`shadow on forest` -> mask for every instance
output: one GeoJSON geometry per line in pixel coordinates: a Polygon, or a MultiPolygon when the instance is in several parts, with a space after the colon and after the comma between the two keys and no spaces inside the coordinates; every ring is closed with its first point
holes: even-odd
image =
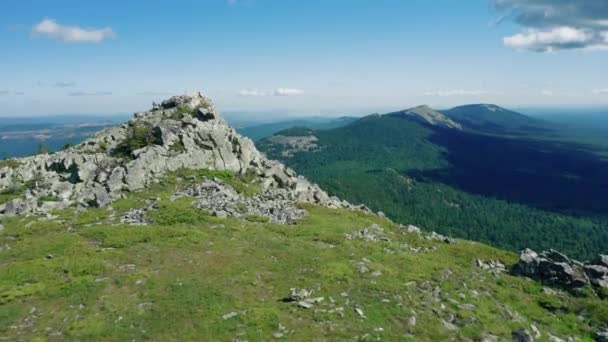
{"type": "Polygon", "coordinates": [[[441,182],[468,192],[506,200],[557,212],[575,214],[608,214],[608,161],[591,152],[591,147],[579,144],[536,140],[519,137],[515,139],[505,138],[444,129],[436,129],[430,139],[434,143],[445,148],[445,157],[452,166],[444,169],[405,172],[408,176],[423,181],[441,182]]]}

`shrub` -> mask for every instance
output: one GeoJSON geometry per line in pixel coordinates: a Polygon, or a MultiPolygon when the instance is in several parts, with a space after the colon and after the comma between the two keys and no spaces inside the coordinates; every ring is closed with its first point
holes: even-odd
{"type": "Polygon", "coordinates": [[[153,133],[153,127],[150,123],[142,121],[135,121],[129,126],[125,140],[119,144],[113,152],[113,155],[123,157],[127,157],[131,156],[132,152],[141,148],[157,143],[157,140],[153,133]]]}

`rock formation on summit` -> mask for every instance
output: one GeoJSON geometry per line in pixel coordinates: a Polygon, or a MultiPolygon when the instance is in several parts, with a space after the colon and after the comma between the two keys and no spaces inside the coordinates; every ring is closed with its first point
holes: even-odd
{"type": "Polygon", "coordinates": [[[12,160],[10,164],[0,164],[0,192],[16,194],[16,198],[0,206],[0,215],[13,215],[27,213],[46,214],[49,210],[65,208],[70,206],[103,207],[120,197],[122,192],[139,190],[154,182],[167,173],[185,168],[194,169],[226,170],[239,174],[252,174],[260,178],[262,189],[285,189],[295,201],[345,208],[352,205],[329,196],[316,185],[309,182],[279,162],[268,159],[257,150],[251,140],[241,136],[225,122],[208,98],[197,92],[191,95],[175,96],[158,104],[154,104],[152,110],[135,113],[134,118],[121,126],[113,127],[99,132],[91,138],[71,148],[51,154],[44,154],[12,160]]]}

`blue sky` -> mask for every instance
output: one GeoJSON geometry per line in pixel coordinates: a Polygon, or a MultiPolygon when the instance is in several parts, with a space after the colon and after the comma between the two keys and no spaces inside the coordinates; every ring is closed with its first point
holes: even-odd
{"type": "Polygon", "coordinates": [[[226,111],[282,111],[300,114],[360,113],[428,104],[439,108],[468,103],[486,102],[509,106],[608,106],[608,7],[605,0],[353,0],[173,0],[120,1],[4,0],[0,4],[0,115],[32,115],[66,113],[117,113],[148,109],[151,101],[187,91],[201,90],[213,98],[220,109],[226,111]],[[544,15],[536,17],[539,7],[544,15]]]}

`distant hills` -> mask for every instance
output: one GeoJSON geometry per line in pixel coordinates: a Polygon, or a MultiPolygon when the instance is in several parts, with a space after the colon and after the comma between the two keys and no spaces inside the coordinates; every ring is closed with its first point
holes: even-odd
{"type": "Polygon", "coordinates": [[[442,111],[446,116],[468,128],[482,132],[491,133],[522,133],[546,131],[550,129],[552,125],[547,122],[530,117],[495,105],[487,104],[475,104],[456,107],[448,110],[442,111]]]}
{"type": "MultiPolygon", "coordinates": [[[[277,144],[282,139],[263,139],[257,145],[273,158],[280,159],[330,192],[353,202],[363,202],[375,210],[381,210],[399,222],[416,224],[443,233],[490,243],[515,250],[527,246],[539,249],[556,248],[583,258],[598,252],[608,253],[608,203],[604,200],[608,194],[608,163],[604,157],[608,151],[604,146],[573,135],[553,124],[493,105],[478,104],[437,111],[425,106],[384,115],[371,115],[337,128],[325,130],[299,130],[314,138],[315,147],[293,152],[293,147],[277,144]]],[[[294,130],[276,133],[293,136],[294,130]]]]}
{"type": "Polygon", "coordinates": [[[291,127],[304,126],[313,129],[328,129],[341,127],[359,119],[355,117],[326,118],[315,117],[311,118],[302,118],[268,123],[249,125],[237,129],[240,133],[254,140],[257,140],[271,136],[280,131],[291,127]]]}

